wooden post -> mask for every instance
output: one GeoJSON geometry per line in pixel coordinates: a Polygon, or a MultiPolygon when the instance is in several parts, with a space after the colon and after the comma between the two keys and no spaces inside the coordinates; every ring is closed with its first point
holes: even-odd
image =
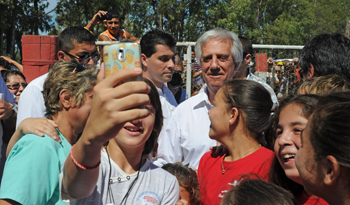
{"type": "Polygon", "coordinates": [[[350,33],[349,35],[350,31],[350,21],[347,21],[345,35],[348,39],[350,37],[350,33]]]}

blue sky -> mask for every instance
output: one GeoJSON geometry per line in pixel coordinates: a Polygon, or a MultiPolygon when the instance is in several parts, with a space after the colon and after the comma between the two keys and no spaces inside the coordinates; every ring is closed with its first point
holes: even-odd
{"type": "Polygon", "coordinates": [[[49,6],[46,10],[46,12],[50,11],[51,10],[57,5],[58,1],[56,0],[48,0],[49,4],[49,6]]]}
{"type": "MultiPolygon", "coordinates": [[[[50,3],[49,4],[48,8],[45,9],[45,12],[48,12],[55,8],[58,2],[58,0],[46,0],[50,3]]],[[[52,20],[55,21],[56,12],[54,11],[52,12],[48,15],[52,16],[52,20]]],[[[41,35],[45,35],[48,33],[46,32],[41,32],[39,29],[39,34],[41,35]]]]}

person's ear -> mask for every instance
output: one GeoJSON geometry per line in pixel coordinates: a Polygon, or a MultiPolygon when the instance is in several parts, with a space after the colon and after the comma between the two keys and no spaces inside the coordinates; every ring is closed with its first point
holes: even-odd
{"type": "Polygon", "coordinates": [[[335,157],[328,155],[325,160],[324,165],[324,178],[323,180],[324,184],[328,186],[333,185],[339,181],[339,179],[341,172],[339,164],[335,157]]]}
{"type": "Polygon", "coordinates": [[[230,126],[234,124],[235,124],[239,117],[239,112],[237,108],[235,107],[234,107],[230,110],[229,117],[230,115],[229,124],[230,126]]]}
{"type": "Polygon", "coordinates": [[[251,54],[247,54],[244,59],[246,65],[247,63],[247,66],[250,62],[252,58],[252,55],[251,54]]]}
{"type": "Polygon", "coordinates": [[[71,101],[71,97],[68,92],[68,89],[62,89],[59,94],[59,101],[63,107],[64,109],[68,109],[72,107],[73,107],[71,101]]]}
{"type": "Polygon", "coordinates": [[[147,56],[146,55],[142,53],[141,56],[142,67],[143,71],[147,71],[147,56]]]}
{"type": "Polygon", "coordinates": [[[315,77],[315,73],[314,66],[310,63],[308,63],[307,68],[306,79],[309,79],[315,77]]]}
{"type": "Polygon", "coordinates": [[[65,58],[66,54],[62,51],[60,51],[62,50],[58,51],[57,56],[58,60],[65,60],[65,58]]]}

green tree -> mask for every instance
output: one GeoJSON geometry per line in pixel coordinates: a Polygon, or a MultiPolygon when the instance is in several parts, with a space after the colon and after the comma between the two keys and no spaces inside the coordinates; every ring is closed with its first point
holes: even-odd
{"type": "Polygon", "coordinates": [[[314,14],[314,4],[306,0],[298,0],[290,3],[279,13],[276,19],[272,21],[267,25],[264,33],[264,37],[263,42],[266,44],[294,45],[302,45],[309,41],[314,35],[310,35],[314,28],[315,17],[314,14]]]}
{"type": "Polygon", "coordinates": [[[312,27],[313,18],[314,20],[313,9],[314,5],[306,0],[281,0],[277,1],[247,0],[231,0],[229,1],[217,1],[208,11],[212,17],[212,25],[215,27],[221,27],[235,32],[239,35],[249,38],[253,43],[274,44],[300,44],[309,39],[305,37],[309,35],[309,28],[312,27]]]}
{"type": "Polygon", "coordinates": [[[322,33],[340,33],[344,35],[347,20],[350,20],[350,5],[348,0],[317,0],[315,4],[315,25],[313,33],[314,35],[322,33]]]}
{"type": "MultiPolygon", "coordinates": [[[[53,28],[54,32],[59,32],[60,30],[73,25],[85,25],[98,10],[118,10],[121,14],[123,21],[123,28],[127,30],[133,35],[139,38],[148,30],[155,27],[161,28],[174,34],[179,41],[194,41],[207,30],[217,27],[224,28],[235,32],[239,35],[244,36],[252,40],[253,43],[268,44],[304,44],[316,35],[323,32],[337,32],[344,33],[345,29],[345,23],[350,17],[350,4],[347,4],[346,0],[234,0],[204,0],[200,1],[192,0],[122,0],[118,1],[104,0],[93,0],[89,1],[77,0],[61,0],[57,12],[57,27],[53,28]]],[[[96,37],[105,29],[103,25],[98,25],[95,30],[96,37]]]]}
{"type": "Polygon", "coordinates": [[[51,20],[51,16],[45,14],[45,10],[48,6],[47,0],[11,0],[1,0],[0,5],[3,9],[0,16],[0,23],[1,21],[0,30],[0,54],[7,53],[11,54],[13,56],[17,56],[15,53],[16,44],[21,57],[22,46],[21,41],[22,35],[39,35],[39,30],[43,32],[50,30],[53,24],[51,20]]]}
{"type": "MultiPolygon", "coordinates": [[[[122,17],[123,22],[127,22],[124,25],[128,28],[130,24],[130,16],[133,8],[131,6],[133,1],[127,0],[114,1],[108,0],[93,0],[89,1],[81,0],[63,0],[58,3],[56,14],[56,19],[57,25],[52,33],[58,33],[64,29],[70,26],[78,26],[82,25],[85,26],[93,17],[100,9],[105,11],[112,10],[116,10],[120,12],[122,17]],[[125,21],[125,16],[127,16],[127,20],[125,21]]],[[[99,24],[94,29],[94,33],[97,39],[98,36],[105,28],[103,24],[99,24]]]]}

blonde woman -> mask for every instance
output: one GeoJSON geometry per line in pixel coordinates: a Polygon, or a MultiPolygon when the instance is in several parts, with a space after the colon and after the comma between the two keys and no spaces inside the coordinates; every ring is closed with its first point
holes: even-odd
{"type": "Polygon", "coordinates": [[[48,136],[39,137],[35,134],[27,134],[17,142],[11,150],[8,156],[5,167],[0,190],[0,204],[59,204],[63,203],[59,197],[58,175],[61,170],[61,165],[69,153],[72,145],[76,142],[84,127],[91,108],[92,98],[92,90],[96,83],[96,71],[95,67],[91,67],[85,68],[75,61],[58,61],[50,70],[47,78],[45,82],[43,91],[46,109],[46,116],[57,124],[57,129],[61,143],[58,143],[48,136]]]}

